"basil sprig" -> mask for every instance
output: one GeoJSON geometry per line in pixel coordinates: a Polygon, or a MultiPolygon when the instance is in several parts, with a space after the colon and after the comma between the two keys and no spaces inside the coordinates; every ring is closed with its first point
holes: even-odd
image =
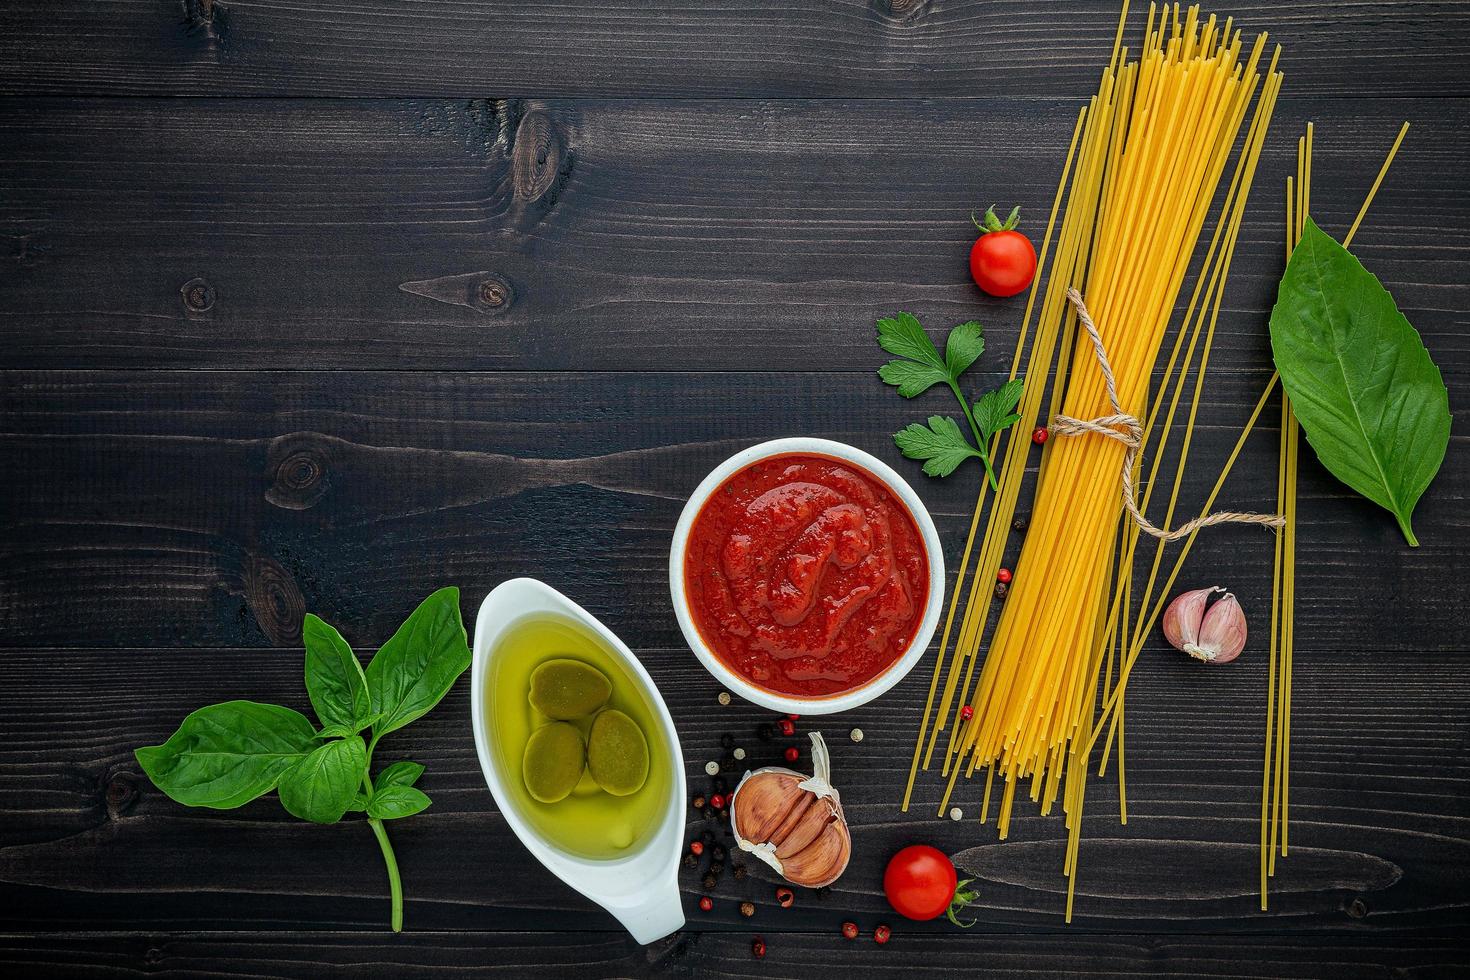
{"type": "Polygon", "coordinates": [[[248,701],[226,702],[194,710],[164,744],[139,748],[134,755],[151,780],[170,798],[185,805],[225,809],[238,807],[275,790],[288,813],[313,823],[333,824],[350,812],[364,812],[382,851],[389,875],[393,931],[402,929],[403,897],[396,859],[383,822],[423,812],[432,801],[415,786],[425,767],[409,760],[392,763],[371,778],[372,755],[381,737],[416,720],[438,704],[472,661],[459,608],[459,589],[452,587],[439,590],[425,600],[382,647],[365,672],[348,644],[332,626],[308,613],[303,626],[306,691],[322,728],[291,708],[248,701]],[[371,729],[368,740],[359,733],[371,729]]]}
{"type": "Polygon", "coordinates": [[[1344,484],[1393,513],[1409,545],[1418,546],[1411,524],[1413,508],[1440,468],[1448,446],[1451,423],[1446,386],[1422,341],[1377,278],[1308,217],[1303,236],[1290,257],[1271,316],[1270,329],[1274,360],[1305,436],[1323,465],[1344,484]]]}

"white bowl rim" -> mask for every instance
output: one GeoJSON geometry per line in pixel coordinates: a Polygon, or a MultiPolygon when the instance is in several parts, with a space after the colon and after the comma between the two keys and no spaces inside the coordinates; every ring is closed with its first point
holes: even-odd
{"type": "Polygon", "coordinates": [[[788,437],[765,441],[738,451],[713,469],[694,490],[683,508],[674,531],[669,562],[670,589],[674,612],[686,642],[705,668],[732,692],[753,703],[781,713],[831,714],[855,708],[881,696],[903,679],[923,657],[936,630],[941,612],[946,580],[944,558],[938,533],[925,505],[907,481],[883,461],[869,453],[845,443],[818,437],[788,437]],[[689,612],[684,583],[684,565],[690,531],[705,502],[731,476],[755,462],[791,453],[824,456],[855,465],[883,483],[906,506],[924,542],[928,560],[929,588],[923,616],[910,646],[888,669],[857,689],[823,697],[797,697],[763,689],[727,667],[704,641],[689,612]]]}

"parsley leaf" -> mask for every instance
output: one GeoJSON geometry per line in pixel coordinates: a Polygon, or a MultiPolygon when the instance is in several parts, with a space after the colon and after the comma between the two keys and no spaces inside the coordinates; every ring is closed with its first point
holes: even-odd
{"type": "Polygon", "coordinates": [[[985,440],[989,440],[998,432],[1012,425],[1021,418],[1015,411],[1023,392],[1023,381],[1019,379],[1010,379],[1001,388],[984,393],[974,406],[974,418],[985,440]]]}
{"type": "Polygon", "coordinates": [[[915,422],[894,435],[894,440],[906,457],[925,461],[923,467],[925,475],[942,477],[950,475],[967,459],[973,457],[984,458],[965,437],[959,426],[951,417],[929,416],[927,428],[915,422]]]}
{"type": "Polygon", "coordinates": [[[930,416],[927,427],[914,423],[894,435],[895,442],[907,457],[924,461],[924,472],[931,476],[949,476],[968,458],[980,458],[992,487],[999,489],[987,444],[999,432],[1020,420],[1016,412],[1024,382],[1013,378],[997,390],[984,393],[972,408],[959,387],[959,376],[977,361],[985,349],[982,325],[972,320],[954,327],[947,338],[943,357],[914,315],[901,312],[894,317],[877,320],[878,345],[898,357],[879,368],[880,380],[897,388],[901,397],[914,398],[940,383],[947,384],[960,405],[975,441],[971,443],[956,421],[948,417],[930,416]]]}

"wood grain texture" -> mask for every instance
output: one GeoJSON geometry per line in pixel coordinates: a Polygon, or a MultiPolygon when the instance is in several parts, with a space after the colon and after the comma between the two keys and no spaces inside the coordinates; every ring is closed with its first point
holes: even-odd
{"type": "MultiPolygon", "coordinates": [[[[0,367],[720,370],[756,368],[874,370],[873,320],[906,308],[937,330],[977,316],[990,328],[992,348],[1004,357],[1017,331],[1020,304],[983,298],[965,273],[973,207],[1015,201],[1032,235],[1041,235],[1084,86],[1052,85],[1043,100],[405,101],[10,99],[0,105],[0,367]]],[[[1221,367],[1267,363],[1265,320],[1282,267],[1282,188],[1306,120],[1317,121],[1313,214],[1328,231],[1345,232],[1402,120],[1416,123],[1354,249],[1383,280],[1449,372],[1464,372],[1470,287],[1469,103],[1293,98],[1288,86],[1256,185],[1226,297],[1221,367]]]]}
{"type": "Polygon", "coordinates": [[[1420,937],[1407,947],[1375,937],[1339,937],[1328,950],[1301,937],[1190,937],[988,934],[979,945],[933,936],[903,936],[878,951],[869,942],[847,943],[836,937],[773,934],[766,930],[767,956],[758,964],[749,957],[749,936],[690,933],[643,951],[609,933],[529,933],[456,931],[388,937],[351,932],[76,935],[63,933],[40,937],[0,937],[0,961],[29,977],[193,977],[204,971],[223,980],[287,976],[427,978],[477,976],[584,978],[684,976],[727,978],[807,978],[840,970],[850,975],[890,975],[901,965],[904,976],[949,977],[978,971],[1001,980],[1056,977],[1111,978],[1156,974],[1193,978],[1272,978],[1276,980],[1346,976],[1388,980],[1433,980],[1463,976],[1470,963],[1460,942],[1444,936],[1420,937]]]}
{"type": "MultiPolygon", "coordinates": [[[[312,610],[342,624],[353,641],[382,642],[420,596],[449,583],[476,597],[516,574],[539,575],[601,614],[633,644],[678,645],[666,582],[668,540],[685,498],[708,470],[739,447],[794,432],[843,439],[873,451],[909,476],[935,515],[954,568],[973,506],[975,474],[934,481],[898,454],[888,433],[953,403],[939,391],[907,403],[869,374],[616,373],[230,372],[6,372],[5,423],[0,435],[0,491],[8,501],[0,522],[0,646],[199,646],[296,645],[302,612],[312,610]]],[[[1460,574],[1470,550],[1463,528],[1468,458],[1457,435],[1443,471],[1418,508],[1421,549],[1404,549],[1391,518],[1344,489],[1314,462],[1302,465],[1302,544],[1300,633],[1303,650],[1462,650],[1470,588],[1460,574]]],[[[1197,433],[1182,501],[1201,502],[1265,381],[1263,370],[1212,373],[1209,416],[1197,433]]],[[[1225,582],[1260,610],[1270,590],[1271,538],[1257,529],[1229,529],[1197,549],[1184,584],[1225,582]]],[[[1265,511],[1274,506],[1276,443],[1268,426],[1251,444],[1224,498],[1232,507],[1265,511]]],[[[1443,360],[1454,385],[1466,360],[1443,360]]]]}
{"type": "MultiPolygon", "coordinates": [[[[74,0],[11,0],[0,14],[0,93],[219,95],[475,96],[490,91],[521,95],[884,96],[1032,95],[1060,83],[1087,86],[1110,50],[1120,7],[1118,0],[1086,0],[965,3],[951,0],[824,0],[820,3],[718,0],[627,0],[593,5],[497,0],[415,0],[385,6],[368,0],[345,0],[323,5],[267,0],[125,0],[102,5],[74,0]]],[[[1248,31],[1268,30],[1288,46],[1288,69],[1298,91],[1339,93],[1348,84],[1364,92],[1430,97],[1470,94],[1462,66],[1470,51],[1470,10],[1457,2],[1254,3],[1211,4],[1248,31]]],[[[1145,5],[1133,3],[1132,23],[1141,36],[1145,5]]]]}
{"type": "MultiPolygon", "coordinates": [[[[1171,651],[1149,652],[1130,687],[1128,721],[1129,823],[1120,827],[1112,777],[1090,785],[1074,931],[1165,934],[1314,932],[1323,937],[1421,933],[1462,923],[1468,907],[1462,884],[1470,870],[1470,765],[1460,751],[1470,734],[1470,687],[1449,671],[1460,654],[1302,652],[1294,714],[1291,855],[1278,864],[1270,914],[1259,913],[1255,885],[1265,662],[1257,655],[1231,671],[1206,672],[1171,651]]],[[[271,796],[234,811],[189,810],[169,801],[141,776],[131,751],[163,739],[194,706],[238,696],[303,708],[300,649],[214,649],[6,650],[8,684],[0,692],[8,737],[0,748],[0,871],[12,930],[378,929],[388,914],[383,872],[364,824],[320,828],[290,818],[271,796]]],[[[773,875],[752,862],[743,883],[727,872],[714,892],[719,907],[707,915],[694,909],[700,875],[681,873],[693,931],[797,931],[831,936],[845,917],[869,926],[892,918],[879,886],[886,857],[902,845],[923,840],[946,850],[979,884],[978,926],[960,936],[947,922],[897,923],[902,939],[928,934],[977,950],[993,932],[1063,930],[1062,822],[1019,803],[1007,842],[977,823],[981,782],[961,786],[956,798],[969,817],[958,823],[935,816],[939,777],[925,773],[908,815],[898,809],[913,725],[927,687],[922,668],[880,701],[823,724],[854,837],[853,864],[825,898],[803,889],[795,909],[776,907],[773,875]],[[741,919],[734,906],[747,898],[758,905],[754,919],[741,919]],[[866,732],[860,745],[844,737],[852,725],[866,732]]],[[[613,920],[543,872],[497,814],[478,767],[469,731],[467,687],[461,683],[435,713],[381,743],[380,766],[403,756],[424,762],[431,810],[391,828],[404,876],[410,930],[619,930],[613,920]]],[[[788,740],[762,741],[755,731],[770,715],[750,705],[716,706],[716,684],[681,647],[637,650],[668,701],[681,737],[691,791],[709,791],[704,762],[720,755],[720,736],[730,732],[749,750],[751,765],[772,764],[788,740]]],[[[689,834],[715,826],[691,813],[689,834]]]]}

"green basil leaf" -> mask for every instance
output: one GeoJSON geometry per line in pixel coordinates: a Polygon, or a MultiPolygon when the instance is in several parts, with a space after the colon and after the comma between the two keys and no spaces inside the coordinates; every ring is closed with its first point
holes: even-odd
{"type": "Polygon", "coordinates": [[[883,349],[896,356],[907,358],[946,372],[947,368],[945,361],[916,318],[912,314],[900,312],[895,318],[882,318],[877,321],[878,343],[883,349]]]}
{"type": "Polygon", "coordinates": [[[367,808],[369,797],[364,791],[358,790],[354,795],[352,802],[347,809],[350,812],[364,812],[367,808]]]}
{"type": "Polygon", "coordinates": [[[407,761],[400,761],[385,767],[374,780],[375,786],[380,789],[390,786],[414,786],[425,770],[424,766],[415,762],[407,761]]]}
{"type": "Polygon", "coordinates": [[[1451,423],[1446,386],[1420,337],[1398,309],[1388,291],[1359,261],[1308,218],[1305,232],[1289,260],[1271,316],[1270,331],[1275,362],[1305,436],[1323,465],[1344,484],[1393,513],[1411,547],[1418,544],[1411,527],[1411,511],[1440,468],[1448,445],[1451,423]]]}
{"type": "Polygon", "coordinates": [[[329,742],[319,746],[281,776],[278,791],[283,807],[294,816],[317,823],[332,823],[338,821],[352,805],[362,781],[367,760],[366,747],[362,738],[355,735],[349,738],[329,742]]]}
{"type": "Polygon", "coordinates": [[[354,733],[367,725],[362,722],[372,710],[364,672],[350,646],[334,627],[309,612],[304,619],[302,630],[305,649],[305,685],[315,712],[324,726],[349,726],[354,733]]]}
{"type": "Polygon", "coordinates": [[[970,321],[958,325],[951,329],[946,342],[945,359],[946,367],[950,376],[956,379],[983,354],[985,347],[983,328],[979,322],[970,321]]]}
{"type": "Polygon", "coordinates": [[[430,805],[431,801],[421,790],[408,786],[392,786],[376,790],[368,803],[367,812],[369,817],[384,820],[397,819],[414,815],[424,810],[430,805]]]}
{"type": "Polygon", "coordinates": [[[140,748],[134,753],[141,767],[157,787],[174,800],[185,805],[227,809],[240,806],[274,789],[281,775],[315,747],[315,732],[309,720],[298,712],[282,706],[237,700],[200,708],[187,716],[173,735],[163,744],[140,748]]]}
{"type": "Polygon", "coordinates": [[[365,671],[374,711],[382,715],[374,727],[374,736],[380,736],[407,725],[430,710],[440,701],[472,661],[460,612],[458,587],[447,587],[426,598],[376,654],[365,671]]]}
{"type": "Polygon", "coordinates": [[[941,369],[928,365],[905,360],[894,360],[881,367],[877,373],[885,383],[897,387],[900,395],[906,398],[913,398],[927,390],[935,384],[946,383],[950,380],[949,375],[941,369]]]}

